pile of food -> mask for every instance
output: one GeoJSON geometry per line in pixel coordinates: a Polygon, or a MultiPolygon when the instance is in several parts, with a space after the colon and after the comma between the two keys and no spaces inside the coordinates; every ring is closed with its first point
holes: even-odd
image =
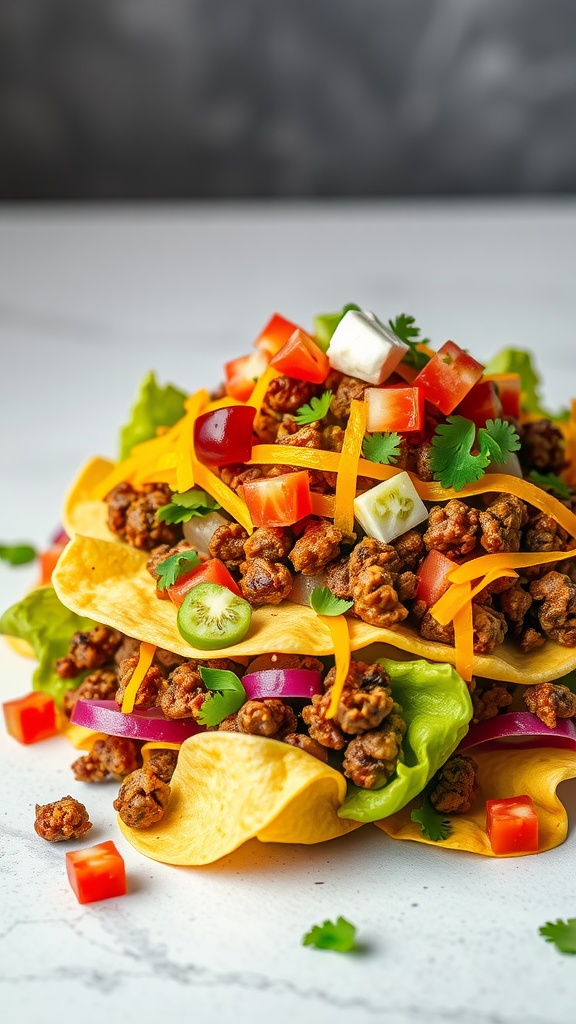
{"type": "MultiPolygon", "coordinates": [[[[517,855],[550,849],[567,836],[566,813],[555,792],[560,781],[576,776],[576,581],[576,410],[554,416],[542,410],[529,355],[508,349],[487,368],[451,340],[435,351],[407,315],[385,323],[354,305],[316,319],[312,333],[275,314],[249,352],[224,366],[225,383],[212,394],[202,388],[189,395],[147,376],[122,437],[120,461],[92,460],[81,472],[64,502],[65,542],[57,545],[51,579],[3,615],[0,631],[31,644],[39,660],[32,699],[56,702],[60,726],[83,751],[71,767],[79,783],[122,782],[114,804],[123,835],[146,856],[172,864],[209,864],[254,836],[263,841],[316,843],[373,822],[392,836],[490,855],[517,855]]],[[[90,826],[85,808],[73,796],[38,809],[37,832],[49,839],[83,835],[90,826]]]]}

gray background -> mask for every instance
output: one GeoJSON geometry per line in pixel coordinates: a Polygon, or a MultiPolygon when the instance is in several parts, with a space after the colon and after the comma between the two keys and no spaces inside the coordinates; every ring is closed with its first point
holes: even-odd
{"type": "Polygon", "coordinates": [[[570,192],[576,179],[576,3],[572,0],[0,0],[0,198],[327,196],[570,192]]]}

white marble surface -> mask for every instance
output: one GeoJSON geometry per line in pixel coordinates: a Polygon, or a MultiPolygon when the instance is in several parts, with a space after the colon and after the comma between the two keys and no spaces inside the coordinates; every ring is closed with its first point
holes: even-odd
{"type": "MultiPolygon", "coordinates": [[[[33,805],[81,788],[68,771],[72,751],[60,738],[27,749],[0,735],[0,765],[4,782],[0,816],[0,1004],[3,1021],[97,1024],[102,1019],[151,1021],[179,1014],[200,1022],[277,1022],[424,1024],[563,1024],[574,1019],[576,958],[562,957],[537,934],[545,920],[576,915],[573,827],[566,845],[543,856],[497,861],[391,840],[371,826],[334,843],[310,849],[252,843],[215,866],[198,870],[175,869],[139,858],[117,832],[111,807],[113,786],[83,790],[94,823],[90,842],[113,838],[127,861],[130,895],[82,908],[65,881],[63,846],[44,844],[32,831],[33,805]],[[303,948],[299,940],[312,923],[343,913],[358,926],[362,951],[347,957],[303,948]]],[[[1,538],[44,542],[57,522],[61,492],[86,454],[114,452],[116,432],[144,371],[151,367],[186,388],[218,380],[221,361],[245,350],[273,309],[308,324],[313,314],[353,300],[386,316],[411,311],[436,343],[452,337],[481,358],[509,343],[532,347],[546,373],[546,399],[557,404],[574,392],[576,204],[567,202],[548,206],[456,205],[110,208],[103,210],[5,210],[0,213],[0,478],[1,538]]],[[[30,665],[3,647],[0,658],[2,699],[28,690],[30,665]]],[[[29,571],[0,569],[0,600],[3,606],[16,599],[33,578],[29,571]]],[[[576,820],[576,785],[566,782],[562,792],[576,820]]]]}

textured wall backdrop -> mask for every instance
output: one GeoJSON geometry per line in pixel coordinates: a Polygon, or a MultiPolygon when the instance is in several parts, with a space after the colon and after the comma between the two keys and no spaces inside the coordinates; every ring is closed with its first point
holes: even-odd
{"type": "Polygon", "coordinates": [[[576,180],[576,2],[572,0],[0,0],[0,198],[215,196],[308,196],[573,191],[576,180]]]}

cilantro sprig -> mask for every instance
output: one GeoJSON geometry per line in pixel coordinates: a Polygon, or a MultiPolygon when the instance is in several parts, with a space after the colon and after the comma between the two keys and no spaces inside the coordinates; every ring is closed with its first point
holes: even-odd
{"type": "Polygon", "coordinates": [[[422,795],[422,806],[411,811],[411,820],[419,824],[422,836],[427,839],[434,842],[440,842],[446,840],[452,831],[452,825],[449,819],[435,810],[429,799],[426,789],[422,795]]]}
{"type": "Polygon", "coordinates": [[[375,433],[366,436],[363,442],[362,449],[363,456],[370,461],[383,464],[395,464],[400,456],[400,451],[401,439],[399,434],[395,432],[388,433],[375,433]]]}
{"type": "Polygon", "coordinates": [[[509,455],[520,449],[520,441],[516,430],[506,421],[499,419],[486,421],[486,426],[481,428],[477,432],[474,423],[470,420],[457,415],[447,417],[447,422],[438,426],[432,440],[432,449],[430,455],[430,463],[435,479],[440,481],[443,487],[458,491],[468,484],[481,478],[485,470],[491,462],[501,464],[505,462],[509,455]],[[472,449],[476,442],[479,450],[476,454],[472,454],[472,449]]]}
{"type": "Polygon", "coordinates": [[[198,718],[199,723],[206,726],[215,726],[221,723],[226,717],[237,712],[246,701],[247,695],[242,683],[236,674],[228,670],[212,669],[205,667],[199,667],[200,675],[207,689],[215,691],[203,703],[198,718]]]}
{"type": "Polygon", "coordinates": [[[221,508],[220,504],[210,495],[200,488],[194,488],[183,493],[173,493],[170,502],[160,508],[156,513],[157,519],[170,524],[184,523],[195,517],[201,517],[221,508]]]}
{"type": "Polygon", "coordinates": [[[313,396],[309,404],[305,404],[297,409],[295,420],[298,425],[305,425],[323,419],[328,413],[332,396],[332,390],[325,390],[320,397],[313,396]]]}
{"type": "Polygon", "coordinates": [[[37,553],[34,547],[28,544],[17,544],[13,545],[0,545],[0,560],[12,566],[22,565],[32,561],[37,557],[37,553]]]}
{"type": "Polygon", "coordinates": [[[530,480],[543,489],[554,492],[559,498],[566,499],[570,498],[571,494],[571,490],[567,483],[555,474],[551,472],[544,474],[532,469],[529,475],[530,480]]]}
{"type": "Polygon", "coordinates": [[[302,940],[302,946],[313,946],[320,949],[327,949],[344,953],[352,951],[355,947],[356,927],[340,915],[335,922],[327,920],[320,925],[313,926],[305,935],[302,940]]]}
{"type": "Polygon", "coordinates": [[[406,364],[410,365],[419,371],[426,365],[430,358],[426,353],[419,351],[418,345],[430,345],[430,340],[427,338],[420,338],[420,329],[416,326],[414,317],[405,314],[401,314],[393,320],[389,320],[389,326],[399,339],[409,346],[409,351],[405,353],[402,361],[406,364]]]}
{"type": "Polygon", "coordinates": [[[539,928],[539,933],[546,941],[554,944],[559,952],[567,954],[576,954],[576,918],[572,918],[565,920],[559,919],[555,922],[548,922],[539,928]]]}
{"type": "Polygon", "coordinates": [[[158,564],[155,570],[157,578],[157,589],[162,591],[167,589],[175,583],[183,574],[200,565],[201,561],[197,553],[193,548],[187,551],[183,551],[169,557],[158,564]]]}
{"type": "Polygon", "coordinates": [[[315,587],[310,594],[310,605],[318,615],[336,616],[344,613],[353,607],[353,602],[338,598],[332,593],[328,587],[315,587]]]}

